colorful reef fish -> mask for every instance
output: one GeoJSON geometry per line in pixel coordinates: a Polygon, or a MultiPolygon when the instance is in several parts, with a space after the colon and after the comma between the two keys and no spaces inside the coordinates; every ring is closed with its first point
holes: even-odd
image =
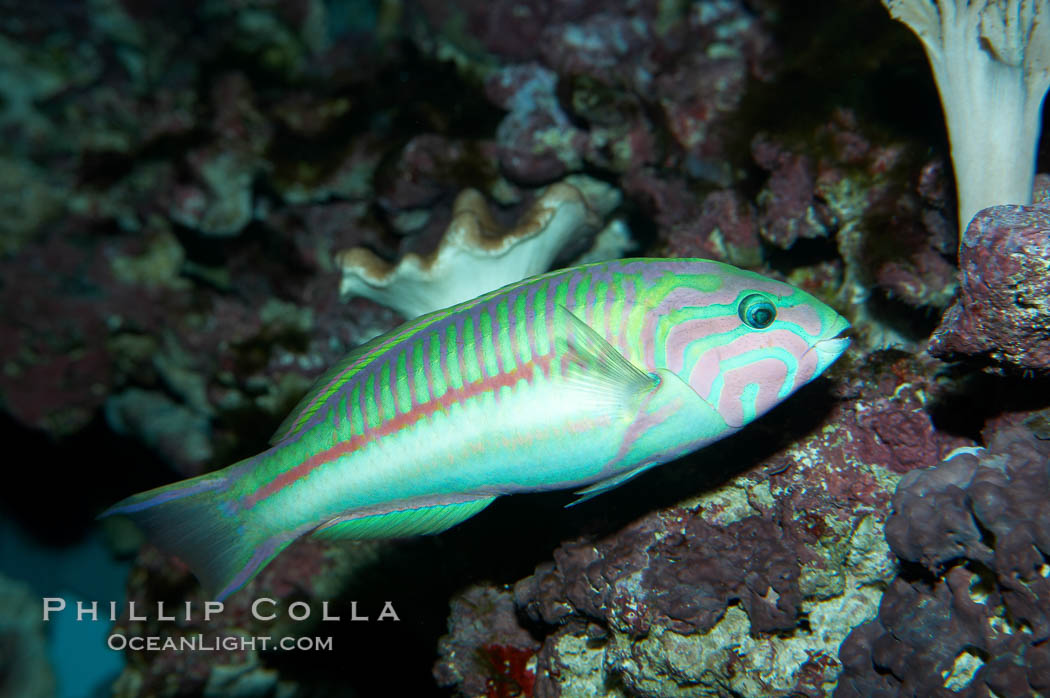
{"type": "Polygon", "coordinates": [[[500,495],[577,487],[582,500],[618,486],[642,472],[732,434],[820,374],[846,350],[848,322],[828,306],[795,287],[717,262],[697,259],[628,259],[569,268],[526,279],[459,305],[421,316],[359,347],[325,373],[276,432],[269,450],[221,470],[132,496],[104,513],[131,516],[162,547],[182,558],[219,600],[240,588],[294,540],[305,535],[360,539],[438,533],[478,513],[500,495]]]}

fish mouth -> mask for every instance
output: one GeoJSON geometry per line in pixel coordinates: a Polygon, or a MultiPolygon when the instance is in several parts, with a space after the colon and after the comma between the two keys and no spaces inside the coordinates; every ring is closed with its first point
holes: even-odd
{"type": "Polygon", "coordinates": [[[830,338],[818,340],[813,347],[821,357],[828,356],[830,357],[829,363],[839,357],[847,349],[851,342],[852,337],[844,335],[844,331],[840,335],[830,338]]]}
{"type": "Polygon", "coordinates": [[[849,325],[846,325],[833,336],[818,340],[814,343],[812,348],[817,351],[817,356],[820,357],[820,363],[824,365],[831,363],[840,357],[849,345],[849,342],[853,340],[853,333],[849,331],[849,325]]]}
{"type": "Polygon", "coordinates": [[[851,327],[848,321],[840,316],[837,322],[832,326],[830,336],[819,339],[811,345],[810,350],[815,350],[818,358],[818,373],[822,371],[841,356],[851,343],[852,338],[851,327]]]}

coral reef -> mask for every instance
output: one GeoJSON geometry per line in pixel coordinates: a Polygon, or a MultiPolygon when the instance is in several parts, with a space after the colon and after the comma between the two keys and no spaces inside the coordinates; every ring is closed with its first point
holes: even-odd
{"type": "Polygon", "coordinates": [[[1050,273],[1045,262],[1050,255],[1050,204],[1034,204],[1030,206],[997,206],[978,212],[962,240],[960,251],[960,294],[946,314],[929,347],[935,355],[947,358],[959,356],[977,358],[1001,369],[1047,371],[1050,367],[1050,282],[1050,273]]]}
{"type": "Polygon", "coordinates": [[[839,655],[844,668],[835,697],[894,695],[1020,696],[1044,694],[1050,687],[1050,660],[1045,641],[1050,631],[1050,585],[1047,581],[1047,556],[1050,552],[1050,520],[1045,502],[1050,498],[1050,445],[1037,425],[1045,423],[1045,415],[1034,415],[1026,420],[1001,420],[984,434],[988,448],[954,455],[935,467],[910,472],[902,479],[894,496],[894,510],[886,525],[886,538],[895,554],[914,567],[902,569],[885,593],[877,617],[854,630],[843,644],[839,655]]]}
{"type": "MultiPolygon", "coordinates": [[[[840,299],[849,304],[853,322],[871,348],[916,344],[906,313],[886,313],[878,308],[879,301],[892,301],[915,313],[946,308],[955,290],[954,270],[950,262],[955,240],[947,221],[944,172],[939,160],[927,161],[918,172],[913,171],[916,154],[904,143],[878,143],[851,110],[838,109],[810,137],[816,145],[782,142],[760,133],[751,143],[753,158],[770,175],[756,198],[759,233],[772,246],[790,249],[800,240],[833,238],[841,259],[841,279],[833,282],[840,299]]],[[[804,285],[805,276],[792,279],[804,285]]]]}
{"type": "MultiPolygon", "coordinates": [[[[129,652],[118,695],[381,694],[391,674],[420,696],[435,686],[473,696],[792,695],[894,695],[1047,694],[1044,486],[1034,465],[1046,449],[1013,424],[985,431],[988,450],[939,462],[974,442],[1007,385],[1025,396],[1027,410],[1046,406],[1045,386],[1029,381],[1048,367],[1046,264],[1050,177],[1036,175],[1034,204],[983,210],[957,248],[954,192],[941,112],[918,42],[875,1],[820,8],[782,1],[424,0],[336,3],[319,0],[0,2],[0,430],[39,457],[36,486],[2,492],[11,508],[63,542],[90,526],[96,513],[127,493],[229,464],[259,448],[316,375],[352,348],[414,315],[554,265],[632,254],[711,257],[787,280],[835,305],[852,320],[856,341],[832,374],[731,442],[564,513],[560,499],[489,512],[500,524],[458,528],[416,547],[381,544],[340,549],[306,540],[276,562],[213,623],[118,622],[117,630],[141,635],[309,633],[312,627],[260,625],[242,599],[326,601],[366,587],[416,602],[416,619],[385,636],[352,637],[352,655],[391,664],[344,676],[348,655],[300,662],[266,653],[129,652]],[[345,299],[347,249],[375,276],[440,257],[467,228],[482,247],[529,240],[542,221],[559,223],[561,239],[524,264],[491,278],[462,250],[439,266],[480,285],[438,292],[428,285],[345,299]],[[429,668],[441,633],[439,665],[429,668]]],[[[129,580],[129,598],[143,603],[205,600],[180,562],[145,547],[129,580]]],[[[0,627],[26,633],[14,650],[36,653],[42,638],[24,611],[38,604],[17,589],[0,611],[0,627]]],[[[4,665],[0,684],[23,676],[4,665]]],[[[41,662],[39,692],[52,690],[41,662]]],[[[124,535],[126,555],[140,540],[124,535]]]]}

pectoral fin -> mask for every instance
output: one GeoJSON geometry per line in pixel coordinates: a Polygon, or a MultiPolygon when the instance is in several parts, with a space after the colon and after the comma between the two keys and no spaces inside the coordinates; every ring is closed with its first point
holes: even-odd
{"type": "Polygon", "coordinates": [[[557,306],[555,320],[554,356],[559,365],[554,369],[559,372],[567,388],[582,391],[589,395],[594,405],[604,406],[613,411],[633,411],[641,398],[658,384],[656,377],[638,368],[598,333],[563,306],[557,306]]]}
{"type": "Polygon", "coordinates": [[[635,414],[629,432],[632,436],[625,442],[619,458],[608,466],[612,472],[609,476],[577,492],[581,497],[567,506],[573,506],[622,485],[649,469],[677,458],[723,437],[736,429],[727,425],[715,408],[703,399],[682,379],[667,369],[656,369],[651,375],[656,384],[641,402],[641,409],[635,414]],[[618,463],[642,463],[627,470],[618,470],[618,463]]]}

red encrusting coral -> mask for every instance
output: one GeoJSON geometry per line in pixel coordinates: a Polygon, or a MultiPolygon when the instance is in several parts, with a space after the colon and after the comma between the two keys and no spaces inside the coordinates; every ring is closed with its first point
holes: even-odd
{"type": "Polygon", "coordinates": [[[535,650],[531,650],[496,644],[482,646],[479,651],[490,668],[494,675],[488,679],[487,694],[488,698],[532,698],[536,678],[534,671],[528,668],[529,661],[535,656],[535,650]]]}

